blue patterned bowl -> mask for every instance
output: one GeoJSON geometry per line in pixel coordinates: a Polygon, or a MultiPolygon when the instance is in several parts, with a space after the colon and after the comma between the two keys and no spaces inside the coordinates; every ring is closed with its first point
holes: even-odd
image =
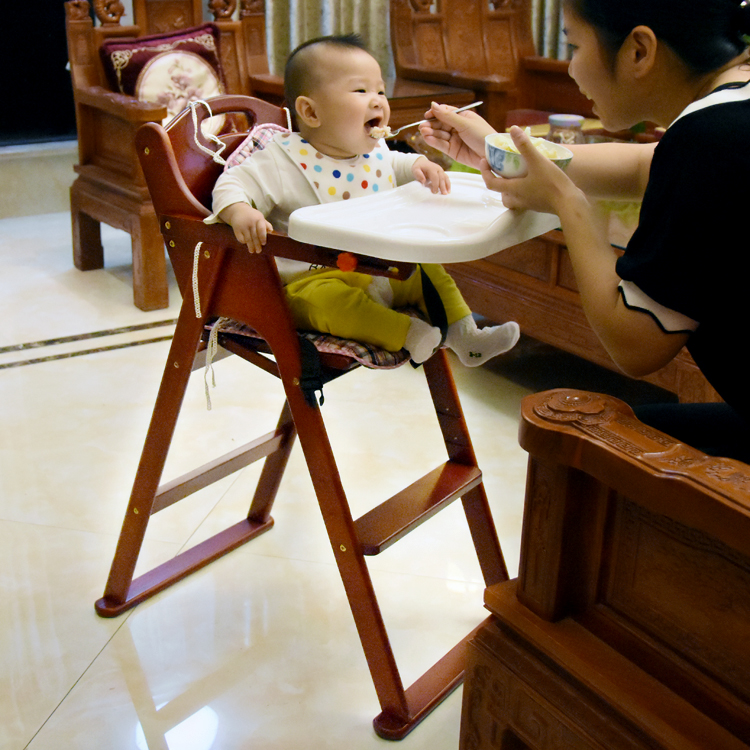
{"type": "MultiPolygon", "coordinates": [[[[485,137],[485,152],[486,158],[492,169],[497,175],[510,178],[524,176],[527,172],[526,162],[523,156],[516,151],[510,133],[495,133],[485,137]]],[[[573,157],[573,153],[562,145],[539,138],[531,138],[534,145],[563,170],[567,167],[573,157]]]]}

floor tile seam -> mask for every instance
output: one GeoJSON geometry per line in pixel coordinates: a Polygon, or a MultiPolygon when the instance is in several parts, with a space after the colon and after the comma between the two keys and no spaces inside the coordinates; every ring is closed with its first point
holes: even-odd
{"type": "Polygon", "coordinates": [[[135,610],[134,609],[123,613],[117,619],[119,623],[87,665],[73,681],[71,685],[64,691],[62,696],[47,717],[42,721],[25,746],[23,750],[28,750],[35,739],[54,715],[62,706],[109,646],[128,620],[135,610]]]}
{"type": "Polygon", "coordinates": [[[12,351],[19,351],[57,345],[59,344],[117,335],[138,331],[148,330],[156,328],[176,325],[177,321],[176,319],[165,320],[106,329],[99,331],[88,332],[38,341],[0,347],[0,354],[12,351]]]}
{"type": "MultiPolygon", "coordinates": [[[[30,354],[62,346],[71,346],[83,341],[89,341],[95,338],[107,338],[111,339],[132,334],[138,334],[144,331],[173,326],[173,321],[163,321],[156,324],[148,324],[82,335],[52,339],[46,341],[0,348],[0,360],[5,355],[17,352],[30,354]]],[[[165,335],[142,338],[100,346],[61,352],[37,357],[31,356],[6,362],[0,362],[0,370],[8,369],[107,352],[153,343],[158,343],[169,341],[173,338],[173,332],[165,335]]]]}

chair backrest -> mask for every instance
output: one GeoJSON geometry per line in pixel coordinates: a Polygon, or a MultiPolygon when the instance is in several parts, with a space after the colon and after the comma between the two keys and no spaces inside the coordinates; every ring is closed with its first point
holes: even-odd
{"type": "MultiPolygon", "coordinates": [[[[199,102],[181,113],[165,129],[154,123],[148,123],[141,127],[136,136],[136,147],[157,215],[178,215],[204,217],[210,214],[212,189],[224,165],[211,156],[219,147],[204,137],[200,124],[211,115],[231,114],[245,119],[247,129],[258,123],[267,122],[286,126],[286,117],[283,110],[269,103],[252,97],[226,95],[209,100],[211,112],[199,102]]],[[[246,134],[233,132],[220,136],[220,140],[227,145],[220,155],[225,159],[240,145],[246,134]]]]}
{"type": "Polygon", "coordinates": [[[449,72],[458,76],[482,79],[494,77],[514,82],[517,77],[520,58],[536,54],[531,31],[531,2],[508,2],[504,0],[402,0],[391,0],[391,29],[394,57],[397,73],[401,77],[418,79],[431,72],[449,72]]]}
{"type": "MultiPolygon", "coordinates": [[[[65,3],[69,54],[72,80],[75,88],[98,86],[109,88],[99,57],[99,49],[105,40],[131,38],[180,30],[201,24],[205,21],[203,7],[205,0],[133,0],[133,24],[121,25],[124,13],[121,5],[94,0],[94,11],[99,23],[95,26],[90,14],[89,0],[70,0],[65,3]]],[[[221,63],[228,93],[241,94],[249,92],[248,75],[268,73],[265,39],[265,0],[240,0],[239,20],[233,20],[238,0],[212,0],[208,4],[220,34],[219,46],[221,63]]]]}

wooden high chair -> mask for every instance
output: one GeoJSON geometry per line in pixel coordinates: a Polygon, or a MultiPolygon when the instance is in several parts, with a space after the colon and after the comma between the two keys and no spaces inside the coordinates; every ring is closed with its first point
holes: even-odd
{"type": "MultiPolygon", "coordinates": [[[[356,520],[352,517],[316,397],[306,388],[302,346],[289,311],[274,260],[276,255],[324,265],[336,265],[337,252],[292,241],[286,236],[273,233],[261,254],[251,254],[226,225],[205,225],[213,185],[222,168],[205,150],[209,144],[195,134],[208,110],[202,106],[184,112],[165,129],[156,123],[145,124],[136,135],[137,150],[184,300],[104,596],[95,605],[100,616],[116,616],[272,527],[270,511],[295,439],[298,434],[382,710],[374,722],[376,733],[388,739],[401,739],[463,680],[466,637],[409,688],[403,687],[364,557],[378,554],[460,496],[486,585],[507,580],[507,573],[479,470],[444,351],[440,351],[423,366],[449,458],[427,475],[356,520]],[[222,316],[254,328],[260,339],[219,334],[220,346],[281,379],[286,401],[275,431],[160,487],[161,476],[196,353],[205,348],[206,325],[222,316]],[[134,571],[150,516],[194,492],[262,458],[266,461],[247,517],[208,540],[135,579],[134,571]]],[[[271,104],[245,96],[223,96],[209,101],[214,113],[243,113],[251,125],[258,121],[285,124],[283,112],[271,104]]],[[[320,354],[321,383],[328,383],[358,365],[353,358],[320,354]]],[[[413,269],[406,263],[395,269],[387,261],[359,256],[359,271],[405,278],[413,269]]],[[[229,134],[225,156],[238,146],[242,135],[229,134]]]]}

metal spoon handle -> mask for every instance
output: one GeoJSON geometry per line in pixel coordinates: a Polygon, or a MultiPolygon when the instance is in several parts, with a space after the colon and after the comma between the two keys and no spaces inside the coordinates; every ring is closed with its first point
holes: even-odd
{"type": "MultiPolygon", "coordinates": [[[[390,138],[394,137],[404,130],[429,121],[427,119],[423,119],[418,121],[405,125],[390,133],[386,138],[390,138]]],[[[455,114],[469,109],[475,108],[483,104],[483,101],[478,101],[467,105],[466,105],[455,110],[455,114]]]]}

